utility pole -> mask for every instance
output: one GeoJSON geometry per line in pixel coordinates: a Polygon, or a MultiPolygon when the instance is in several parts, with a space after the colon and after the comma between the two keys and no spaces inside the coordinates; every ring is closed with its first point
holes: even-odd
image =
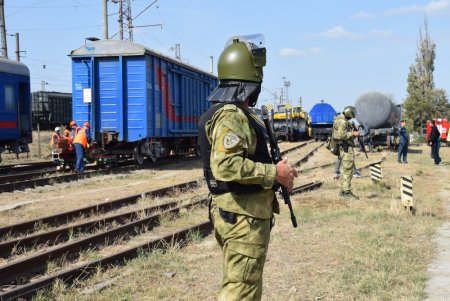
{"type": "Polygon", "coordinates": [[[119,0],[119,24],[120,36],[120,40],[129,40],[131,43],[133,40],[133,27],[132,23],[131,6],[130,0],[119,0]],[[127,37],[125,34],[126,32],[128,35],[127,37]],[[123,28],[126,27],[126,29],[123,28]]]}
{"type": "Polygon", "coordinates": [[[20,52],[19,39],[19,33],[16,32],[15,34],[16,50],[16,61],[20,62],[20,54],[21,50],[20,52]]]}
{"type": "Polygon", "coordinates": [[[144,12],[159,0],[155,0],[150,4],[133,19],[131,12],[131,0],[109,0],[115,3],[119,3],[119,20],[118,18],[119,26],[119,32],[115,34],[110,37],[112,40],[118,33],[120,36],[120,40],[127,40],[133,43],[133,28],[137,27],[160,26],[162,29],[162,24],[145,25],[137,26],[133,26],[133,20],[140,16],[144,12]]]}
{"type": "Polygon", "coordinates": [[[2,45],[1,50],[2,48],[2,56],[6,58],[8,58],[7,44],[6,37],[6,27],[5,23],[4,4],[4,0],[0,0],[0,26],[2,45]]]}
{"type": "Polygon", "coordinates": [[[42,80],[41,83],[41,91],[45,91],[45,86],[49,83],[44,80],[42,80]]]}
{"type": "Polygon", "coordinates": [[[175,45],[175,57],[180,60],[181,60],[181,53],[180,44],[178,43],[176,44],[175,45]]]}
{"type": "Polygon", "coordinates": [[[210,56],[211,68],[211,74],[214,74],[214,60],[212,55],[210,56]]]}
{"type": "Polygon", "coordinates": [[[103,37],[104,39],[108,39],[108,8],[107,1],[109,0],[103,0],[103,37]]]}
{"type": "MultiPolygon", "coordinates": [[[[286,103],[289,103],[288,90],[288,89],[290,85],[290,81],[284,80],[285,94],[286,103]]],[[[285,77],[282,78],[285,79],[285,77]]]]}

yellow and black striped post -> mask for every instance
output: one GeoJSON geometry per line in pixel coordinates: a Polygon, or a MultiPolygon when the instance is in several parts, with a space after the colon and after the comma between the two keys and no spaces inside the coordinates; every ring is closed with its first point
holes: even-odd
{"type": "Polygon", "coordinates": [[[381,160],[380,162],[374,163],[370,165],[370,169],[371,179],[375,182],[379,182],[383,179],[383,175],[381,165],[381,160]]]}
{"type": "Polygon", "coordinates": [[[403,206],[407,209],[411,211],[413,211],[415,207],[415,204],[413,196],[413,177],[411,176],[401,176],[401,184],[400,188],[401,194],[401,199],[403,206]]]}

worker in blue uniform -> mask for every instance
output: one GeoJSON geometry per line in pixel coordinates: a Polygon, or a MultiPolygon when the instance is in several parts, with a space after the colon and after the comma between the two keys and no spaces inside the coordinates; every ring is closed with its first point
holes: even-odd
{"type": "Polygon", "coordinates": [[[401,127],[399,132],[400,142],[398,149],[398,163],[408,164],[407,157],[408,148],[409,140],[409,136],[406,127],[406,121],[402,119],[401,123],[401,127]],[[402,161],[401,159],[403,159],[403,163],[402,161]]]}

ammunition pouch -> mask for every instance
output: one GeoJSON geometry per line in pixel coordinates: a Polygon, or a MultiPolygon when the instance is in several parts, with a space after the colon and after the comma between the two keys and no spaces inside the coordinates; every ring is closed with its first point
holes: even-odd
{"type": "Polygon", "coordinates": [[[227,182],[216,180],[213,175],[211,169],[204,169],[204,176],[206,180],[207,184],[209,190],[212,195],[219,195],[230,192],[238,194],[244,194],[257,192],[262,190],[264,188],[260,185],[253,184],[249,185],[240,184],[236,182],[227,182]]]}

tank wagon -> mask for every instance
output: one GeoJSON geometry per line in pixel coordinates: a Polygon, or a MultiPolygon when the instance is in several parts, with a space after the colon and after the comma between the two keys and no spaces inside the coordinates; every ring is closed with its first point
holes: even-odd
{"type": "Polygon", "coordinates": [[[22,63],[3,58],[0,58],[0,95],[3,95],[0,98],[0,162],[2,152],[6,151],[18,154],[22,152],[29,152],[28,144],[32,142],[31,116],[30,103],[30,73],[28,67],[22,63]]]}
{"type": "Polygon", "coordinates": [[[72,60],[72,98],[73,120],[81,124],[86,121],[90,122],[92,136],[99,147],[109,155],[132,155],[138,163],[142,163],[146,157],[154,161],[161,157],[185,154],[198,150],[197,137],[198,120],[203,112],[209,108],[208,97],[219,81],[214,75],[135,43],[115,40],[94,40],[68,54],[72,60]]]}
{"type": "Polygon", "coordinates": [[[40,129],[51,129],[62,124],[68,125],[72,117],[72,93],[65,93],[50,91],[39,91],[31,93],[31,100],[32,126],[36,129],[38,122],[40,129]]]}
{"type": "Polygon", "coordinates": [[[395,145],[395,138],[397,135],[402,112],[401,105],[394,104],[388,96],[379,92],[368,92],[363,94],[356,100],[355,105],[357,112],[356,118],[360,125],[369,128],[369,135],[371,138],[373,146],[380,145],[384,145],[391,146],[395,145]]]}
{"type": "Polygon", "coordinates": [[[317,140],[326,140],[332,133],[334,118],[336,115],[336,111],[329,103],[325,103],[323,99],[320,103],[315,104],[309,113],[311,120],[311,126],[312,130],[311,134],[313,139],[317,140]]]}

